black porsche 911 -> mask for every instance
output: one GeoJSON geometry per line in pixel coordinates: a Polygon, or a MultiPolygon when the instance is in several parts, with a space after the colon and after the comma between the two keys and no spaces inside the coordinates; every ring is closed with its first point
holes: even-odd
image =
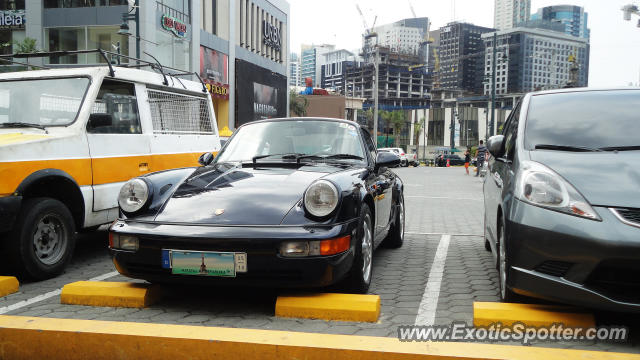
{"type": "Polygon", "coordinates": [[[354,122],[332,119],[306,118],[289,118],[258,121],[240,126],[215,158],[209,153],[200,156],[201,167],[179,169],[153,173],[129,180],[119,193],[120,217],[110,228],[110,252],[117,270],[123,275],[152,282],[207,283],[228,285],[237,284],[291,287],[319,287],[339,283],[354,292],[366,292],[371,282],[373,250],[382,243],[390,247],[401,247],[404,236],[404,213],[403,182],[387,168],[399,165],[400,158],[394,153],[377,153],[369,133],[354,122]]]}

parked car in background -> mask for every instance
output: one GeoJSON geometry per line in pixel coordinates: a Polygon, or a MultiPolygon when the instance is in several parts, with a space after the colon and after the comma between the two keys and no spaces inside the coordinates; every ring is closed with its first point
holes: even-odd
{"type": "Polygon", "coordinates": [[[215,159],[210,153],[203,154],[200,160],[202,166],[150,174],[132,179],[122,187],[119,197],[121,216],[110,228],[110,251],[117,270],[123,275],[152,282],[299,287],[320,287],[342,282],[349,292],[366,293],[372,279],[373,250],[383,243],[390,247],[403,246],[405,213],[402,180],[387,168],[399,164],[399,158],[394,152],[377,152],[369,133],[354,122],[335,119],[297,118],[254,121],[238,128],[215,159]]]}
{"type": "Polygon", "coordinates": [[[460,155],[452,154],[441,154],[436,158],[435,162],[435,166],[441,167],[445,167],[447,165],[447,161],[448,159],[450,165],[452,166],[459,165],[463,165],[465,164],[464,159],[459,156],[460,155]]]}
{"type": "Polygon", "coordinates": [[[394,148],[381,148],[377,150],[380,151],[391,151],[397,154],[400,158],[401,162],[400,166],[407,167],[409,166],[409,162],[407,156],[405,152],[402,148],[396,147],[394,148]]]}
{"type": "Polygon", "coordinates": [[[420,164],[419,160],[418,159],[418,155],[415,153],[407,153],[407,156],[408,164],[414,166],[414,167],[418,167],[420,164]]]}
{"type": "Polygon", "coordinates": [[[0,108],[0,260],[7,274],[14,274],[33,279],[46,279],[61,273],[73,256],[76,231],[93,229],[117,219],[118,209],[117,197],[122,185],[130,179],[149,172],[197,165],[199,156],[204,152],[218,152],[220,144],[211,96],[202,83],[134,68],[101,66],[2,73],[0,77],[0,90],[2,97],[0,108]]]}
{"type": "Polygon", "coordinates": [[[625,312],[640,312],[640,137],[640,122],[636,110],[640,105],[640,89],[615,90],[564,89],[526,94],[505,122],[503,134],[491,137],[487,145],[492,155],[484,182],[484,200],[485,210],[484,227],[485,247],[493,253],[499,272],[500,297],[504,301],[514,301],[518,294],[583,306],[625,312]]]}

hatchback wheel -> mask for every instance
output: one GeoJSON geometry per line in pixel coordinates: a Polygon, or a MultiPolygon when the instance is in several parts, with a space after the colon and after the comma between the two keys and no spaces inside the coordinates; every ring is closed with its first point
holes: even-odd
{"type": "Polygon", "coordinates": [[[507,285],[510,281],[509,273],[508,269],[510,268],[510,261],[508,255],[506,243],[504,220],[501,218],[498,229],[498,267],[499,277],[500,297],[502,302],[518,302],[519,296],[509,289],[507,285]]]}

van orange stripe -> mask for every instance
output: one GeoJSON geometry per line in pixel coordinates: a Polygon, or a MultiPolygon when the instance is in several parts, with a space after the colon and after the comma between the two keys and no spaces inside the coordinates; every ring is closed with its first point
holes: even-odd
{"type": "Polygon", "coordinates": [[[198,159],[202,153],[184,153],[180,154],[164,154],[145,156],[137,156],[85,159],[45,160],[6,162],[0,163],[0,197],[12,194],[23,180],[32,173],[44,169],[57,169],[65,172],[71,176],[79,186],[98,185],[126,181],[132,178],[146,173],[184,167],[198,166],[198,159]],[[142,168],[138,165],[146,163],[146,167],[142,168]],[[95,170],[92,177],[92,165],[95,170]]]}

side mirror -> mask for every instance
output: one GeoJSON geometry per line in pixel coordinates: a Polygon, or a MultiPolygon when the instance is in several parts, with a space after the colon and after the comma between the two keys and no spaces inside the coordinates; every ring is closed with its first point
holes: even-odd
{"type": "Polygon", "coordinates": [[[503,146],[504,136],[502,135],[497,135],[490,137],[487,142],[487,147],[489,152],[493,157],[497,158],[501,157],[501,153],[503,146]]]}
{"type": "Polygon", "coordinates": [[[376,160],[375,171],[379,171],[381,168],[385,167],[389,168],[390,167],[395,167],[399,166],[401,161],[399,156],[392,152],[378,152],[376,160]]]}
{"type": "Polygon", "coordinates": [[[214,159],[214,157],[212,153],[208,152],[201,155],[198,160],[199,164],[203,166],[207,166],[207,165],[211,164],[214,159]]]}

